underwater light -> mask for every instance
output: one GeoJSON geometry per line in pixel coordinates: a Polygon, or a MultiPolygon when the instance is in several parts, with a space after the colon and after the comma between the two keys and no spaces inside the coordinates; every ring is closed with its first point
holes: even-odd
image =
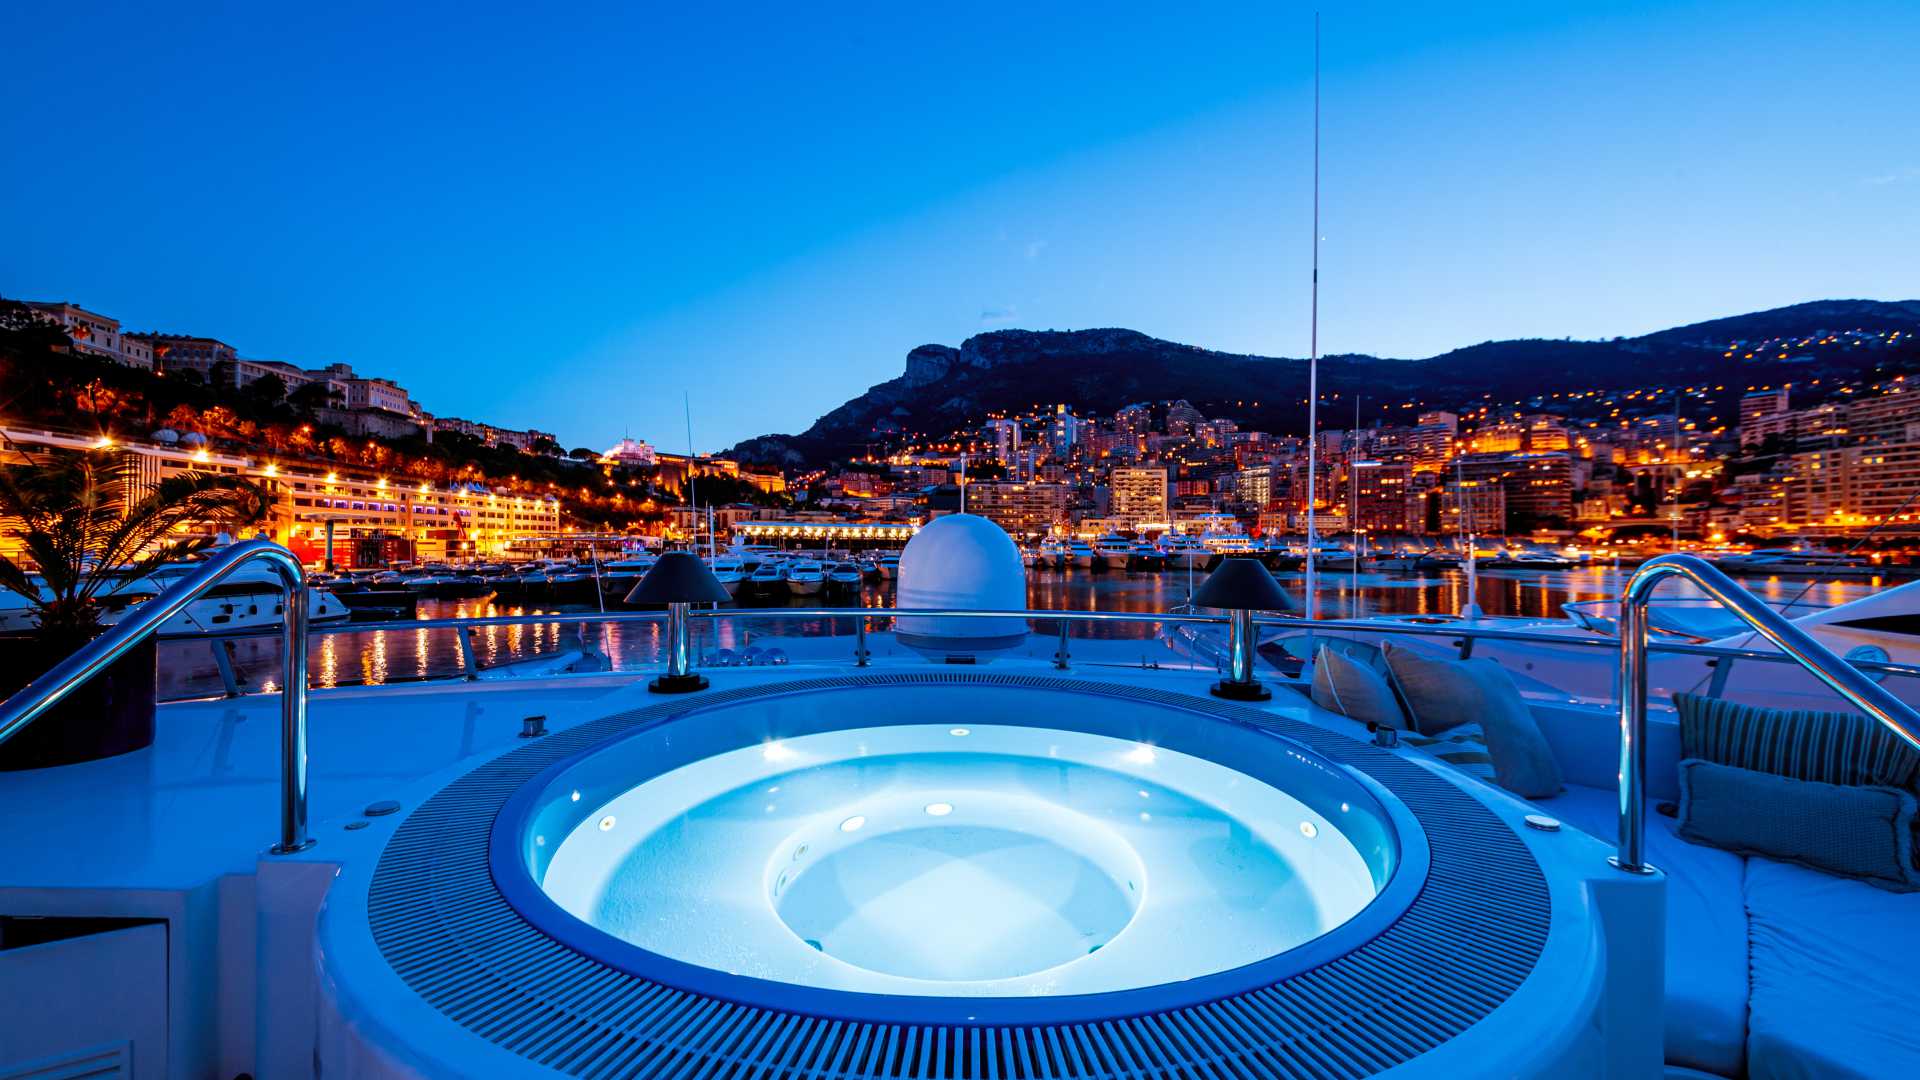
{"type": "Polygon", "coordinates": [[[942,817],[950,815],[954,809],[952,804],[944,802],[935,802],[927,805],[924,809],[929,816],[942,817]]]}
{"type": "Polygon", "coordinates": [[[839,830],[845,833],[850,833],[858,830],[863,827],[867,819],[859,814],[846,819],[839,824],[839,830]]]}

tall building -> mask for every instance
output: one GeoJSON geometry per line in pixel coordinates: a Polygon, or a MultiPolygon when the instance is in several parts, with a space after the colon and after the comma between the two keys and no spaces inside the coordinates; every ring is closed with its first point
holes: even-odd
{"type": "Polygon", "coordinates": [[[1172,501],[1169,470],[1163,467],[1119,467],[1111,470],[1109,476],[1110,502],[1109,516],[1125,522],[1130,528],[1145,524],[1170,522],[1172,501]]]}
{"type": "Polygon", "coordinates": [[[994,419],[987,422],[984,435],[993,445],[995,459],[1003,466],[1011,467],[1016,463],[1021,448],[1022,432],[1020,422],[1010,419],[994,419]]]}
{"type": "Polygon", "coordinates": [[[1413,469],[1410,465],[1358,459],[1350,464],[1349,494],[1352,505],[1349,521],[1361,529],[1370,532],[1405,532],[1410,526],[1413,469]]]}
{"type": "Polygon", "coordinates": [[[1762,441],[1766,434],[1759,422],[1768,417],[1788,412],[1790,387],[1783,385],[1775,388],[1747,392],[1741,398],[1739,404],[1739,421],[1741,446],[1754,445],[1762,441]]]}
{"type": "Polygon", "coordinates": [[[1047,422],[1045,437],[1051,454],[1058,459],[1068,458],[1080,440],[1085,422],[1073,415],[1066,404],[1057,405],[1056,412],[1047,422]]]}
{"type": "Polygon", "coordinates": [[[1424,472],[1441,471],[1453,456],[1458,432],[1458,416],[1452,412],[1436,411],[1421,414],[1409,437],[1415,469],[1424,472]]]}
{"type": "Polygon", "coordinates": [[[66,331],[74,349],[128,366],[151,370],[154,365],[153,348],[138,335],[123,334],[119,320],[95,313],[68,302],[29,302],[23,305],[38,313],[44,319],[57,324],[66,331]]]}
{"type": "Polygon", "coordinates": [[[1066,524],[1070,490],[1067,485],[1054,483],[1024,483],[993,481],[977,481],[966,485],[967,511],[990,519],[1014,537],[1035,537],[1045,535],[1066,524]]]}

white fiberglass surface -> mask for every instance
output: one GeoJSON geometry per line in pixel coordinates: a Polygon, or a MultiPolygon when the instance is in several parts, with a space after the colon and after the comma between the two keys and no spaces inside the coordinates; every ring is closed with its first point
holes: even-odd
{"type": "Polygon", "coordinates": [[[900,725],[821,732],[715,754],[656,776],[601,805],[556,846],[540,884],[569,913],[636,945],[678,960],[741,975],[818,987],[890,994],[997,996],[1095,993],[1164,983],[1232,969],[1296,946],[1349,919],[1376,896],[1376,875],[1340,827],[1284,791],[1218,763],[1159,747],[1089,733],[1009,725],[900,725]]]}

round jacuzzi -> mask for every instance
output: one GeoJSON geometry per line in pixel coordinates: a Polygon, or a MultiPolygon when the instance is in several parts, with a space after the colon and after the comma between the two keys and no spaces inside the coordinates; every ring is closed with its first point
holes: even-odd
{"type": "Polygon", "coordinates": [[[1369,777],[1258,726],[1164,699],[985,684],[955,688],[907,682],[756,697],[689,708],[559,759],[514,791],[493,823],[488,853],[493,882],[516,911],[544,934],[606,966],[667,986],[750,1005],[873,1022],[1073,1021],[1158,1011],[1264,987],[1361,946],[1398,918],[1421,889],[1429,856],[1425,835],[1402,803],[1369,777]]]}

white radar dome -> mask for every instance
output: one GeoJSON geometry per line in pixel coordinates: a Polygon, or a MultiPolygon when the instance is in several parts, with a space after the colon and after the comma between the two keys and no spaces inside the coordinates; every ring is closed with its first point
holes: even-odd
{"type": "MultiPolygon", "coordinates": [[[[909,541],[900,557],[896,604],[901,609],[1025,610],[1027,605],[1025,569],[1017,546],[1002,528],[984,517],[955,513],[932,520],[909,541]]],[[[980,661],[1023,644],[1028,632],[1024,618],[907,617],[897,620],[895,639],[937,661],[966,663],[980,661]]]]}

